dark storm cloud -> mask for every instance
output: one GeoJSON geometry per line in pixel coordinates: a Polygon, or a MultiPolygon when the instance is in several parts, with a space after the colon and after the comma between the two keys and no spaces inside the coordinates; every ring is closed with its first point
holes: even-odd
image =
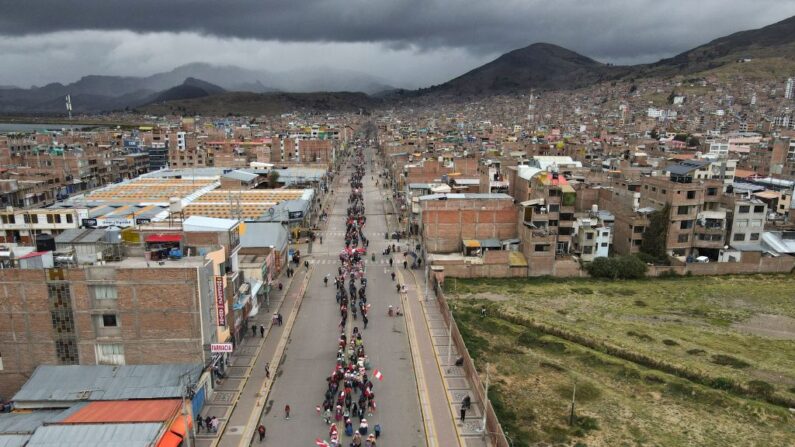
{"type": "Polygon", "coordinates": [[[77,30],[129,30],[137,32],[192,32],[223,37],[235,37],[288,42],[355,42],[383,44],[392,49],[411,48],[422,50],[448,47],[463,48],[477,54],[500,52],[541,41],[559,44],[599,59],[631,61],[672,54],[734,31],[762,26],[795,14],[795,0],[555,0],[299,0],[285,1],[263,0],[0,0],[0,35],[25,35],[77,30]]]}

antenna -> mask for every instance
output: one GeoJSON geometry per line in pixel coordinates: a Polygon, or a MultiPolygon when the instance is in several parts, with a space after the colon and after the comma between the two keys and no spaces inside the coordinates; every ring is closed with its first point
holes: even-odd
{"type": "Polygon", "coordinates": [[[67,94],[65,98],[66,104],[66,109],[68,113],[68,117],[70,121],[72,118],[72,107],[71,98],[69,94],[67,94]]]}

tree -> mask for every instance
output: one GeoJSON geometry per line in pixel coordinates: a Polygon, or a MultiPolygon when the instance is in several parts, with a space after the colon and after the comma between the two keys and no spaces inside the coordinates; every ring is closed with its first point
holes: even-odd
{"type": "Polygon", "coordinates": [[[269,186],[273,188],[275,188],[278,182],[280,175],[278,171],[272,169],[268,174],[268,178],[269,186]]]}
{"type": "Polygon", "coordinates": [[[585,266],[586,271],[594,278],[619,279],[637,279],[645,277],[647,269],[646,264],[635,256],[621,256],[609,258],[605,257],[600,257],[585,266]]]}
{"type": "Polygon", "coordinates": [[[656,211],[649,216],[649,224],[643,233],[640,251],[650,256],[658,262],[667,263],[668,257],[666,251],[668,223],[669,224],[670,207],[667,203],[661,210],[656,211]]]}

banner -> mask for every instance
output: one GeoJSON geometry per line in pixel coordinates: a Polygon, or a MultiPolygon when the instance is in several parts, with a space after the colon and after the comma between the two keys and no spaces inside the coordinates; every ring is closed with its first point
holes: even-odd
{"type": "Polygon", "coordinates": [[[217,312],[218,319],[217,324],[219,326],[226,326],[225,301],[223,278],[222,276],[215,276],[215,293],[217,312]]]}

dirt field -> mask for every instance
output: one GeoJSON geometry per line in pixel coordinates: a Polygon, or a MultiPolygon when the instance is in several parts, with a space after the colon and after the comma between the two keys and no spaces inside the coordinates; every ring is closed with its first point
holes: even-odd
{"type": "Polygon", "coordinates": [[[553,444],[599,446],[701,446],[736,445],[795,446],[795,418],[785,407],[795,401],[795,344],[792,340],[795,317],[795,277],[783,276],[706,277],[624,282],[531,280],[447,280],[446,288],[462,333],[480,370],[490,363],[494,386],[490,395],[503,425],[518,446],[553,444]],[[572,387],[576,384],[576,423],[568,425],[572,387]],[[479,318],[481,306],[487,307],[487,318],[479,318]]]}

